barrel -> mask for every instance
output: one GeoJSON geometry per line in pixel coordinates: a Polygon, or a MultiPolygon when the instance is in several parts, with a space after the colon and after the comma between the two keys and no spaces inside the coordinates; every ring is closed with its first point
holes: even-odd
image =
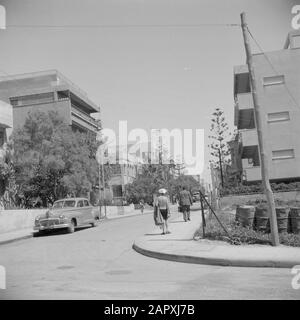
{"type": "Polygon", "coordinates": [[[288,223],[289,211],[290,211],[289,207],[277,207],[275,208],[276,212],[277,221],[278,231],[281,232],[287,232],[288,230],[288,223]]]}
{"type": "Polygon", "coordinates": [[[291,229],[292,233],[296,234],[300,234],[300,207],[292,207],[291,206],[290,211],[291,229]]]}
{"type": "Polygon", "coordinates": [[[267,210],[267,207],[263,206],[257,206],[255,210],[255,223],[254,225],[256,230],[259,231],[266,232],[270,232],[270,225],[269,218],[267,210]]]}
{"type": "Polygon", "coordinates": [[[243,206],[238,206],[236,209],[236,221],[240,222],[243,227],[253,227],[253,224],[255,212],[255,207],[253,206],[245,205],[243,206]]]}

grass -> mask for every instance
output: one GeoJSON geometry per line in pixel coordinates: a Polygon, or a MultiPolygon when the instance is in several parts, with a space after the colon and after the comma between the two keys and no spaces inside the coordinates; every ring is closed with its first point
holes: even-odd
{"type": "MultiPolygon", "coordinates": [[[[222,211],[217,214],[219,219],[224,226],[228,230],[229,235],[225,232],[215,217],[213,216],[209,219],[206,220],[205,235],[207,239],[225,241],[235,245],[244,244],[258,244],[271,245],[270,234],[259,231],[256,231],[251,228],[247,227],[242,227],[235,219],[235,214],[233,214],[229,211],[222,211]]],[[[300,247],[300,235],[293,234],[285,232],[279,234],[280,243],[284,245],[296,247],[300,247]]],[[[202,225],[196,232],[195,237],[203,237],[202,230],[202,225]]]]}

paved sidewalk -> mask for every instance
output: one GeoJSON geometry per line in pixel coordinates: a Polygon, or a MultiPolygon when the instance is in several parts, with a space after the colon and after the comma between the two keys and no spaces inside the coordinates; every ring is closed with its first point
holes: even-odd
{"type": "Polygon", "coordinates": [[[195,232],[201,224],[201,211],[191,211],[191,221],[183,223],[182,214],[174,213],[170,221],[170,228],[171,234],[165,235],[161,235],[161,230],[157,227],[153,227],[151,231],[138,239],[134,242],[133,247],[139,253],[155,258],[180,262],[227,266],[250,267],[267,267],[290,268],[296,265],[300,265],[300,248],[296,248],[284,246],[275,247],[264,245],[234,245],[221,241],[216,241],[201,239],[196,241],[193,238],[195,232]]]}

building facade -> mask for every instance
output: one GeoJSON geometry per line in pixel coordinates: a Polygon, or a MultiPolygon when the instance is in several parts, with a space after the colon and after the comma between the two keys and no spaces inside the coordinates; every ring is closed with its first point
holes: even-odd
{"type": "MultiPolygon", "coordinates": [[[[283,49],[277,51],[255,54],[253,56],[254,71],[257,83],[257,90],[258,98],[262,111],[262,118],[263,132],[269,164],[270,179],[275,182],[300,180],[300,89],[300,31],[294,31],[289,33],[283,49]]],[[[234,123],[238,130],[238,139],[231,142],[231,148],[236,151],[235,157],[240,158],[242,164],[241,168],[244,181],[249,183],[261,180],[261,172],[257,133],[249,73],[247,65],[234,67],[234,89],[235,111],[234,123]]],[[[239,164],[239,159],[234,162],[239,164]]]]}
{"type": "Polygon", "coordinates": [[[18,75],[6,76],[0,78],[0,99],[12,106],[13,122],[13,128],[22,127],[29,112],[35,110],[46,111],[57,111],[60,116],[74,129],[84,131],[95,132],[99,130],[101,126],[100,120],[94,119],[95,114],[99,118],[100,108],[88,98],[87,94],[56,70],[51,70],[18,75]]]}
{"type": "Polygon", "coordinates": [[[12,106],[9,104],[5,102],[0,100],[0,148],[2,148],[4,144],[8,141],[9,137],[12,132],[13,123],[12,106]]]}

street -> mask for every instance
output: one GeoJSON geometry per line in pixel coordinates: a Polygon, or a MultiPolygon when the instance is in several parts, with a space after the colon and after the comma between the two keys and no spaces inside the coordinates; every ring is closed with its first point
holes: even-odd
{"type": "MultiPolygon", "coordinates": [[[[18,241],[0,246],[0,264],[6,268],[7,280],[7,290],[0,290],[0,299],[150,299],[280,299],[300,299],[300,291],[291,288],[292,275],[290,269],[220,267],[216,266],[189,264],[165,261],[151,258],[139,254],[132,249],[133,240],[153,229],[153,217],[151,213],[142,215],[101,222],[96,228],[84,228],[72,234],[56,234],[18,241]]],[[[172,231],[172,222],[169,227],[172,231]]]]}

